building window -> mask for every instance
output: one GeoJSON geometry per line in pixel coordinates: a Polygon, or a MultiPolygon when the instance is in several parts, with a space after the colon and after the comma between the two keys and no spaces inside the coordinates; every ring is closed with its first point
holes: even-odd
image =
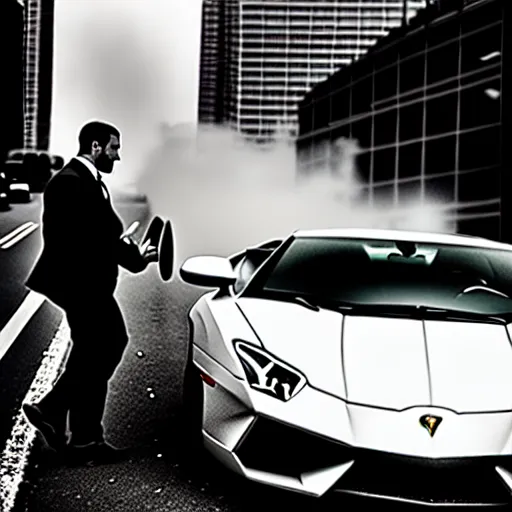
{"type": "Polygon", "coordinates": [[[471,73],[467,75],[461,75],[460,82],[462,89],[469,85],[474,85],[472,84],[483,82],[487,80],[496,79],[501,77],[502,66],[501,65],[501,60],[497,57],[493,57],[492,62],[489,66],[477,71],[471,73]]]}
{"type": "Polygon", "coordinates": [[[499,59],[501,50],[502,44],[502,30],[500,24],[480,31],[476,33],[463,38],[461,44],[461,59],[462,73],[471,72],[493,64],[495,59],[499,59]]]}
{"type": "Polygon", "coordinates": [[[350,124],[345,124],[345,125],[337,127],[332,130],[331,129],[330,138],[333,143],[334,142],[338,141],[341,139],[349,139],[350,137],[350,124]]]}
{"type": "Polygon", "coordinates": [[[456,135],[441,137],[425,141],[425,174],[431,174],[450,173],[455,171],[456,161],[456,135]]]}
{"type": "MultiPolygon", "coordinates": [[[[389,69],[396,71],[397,67],[398,54],[396,46],[392,46],[392,47],[382,50],[376,53],[375,58],[375,71],[379,71],[380,69],[387,68],[391,66],[389,69]]],[[[392,81],[396,83],[396,78],[392,81]]]]}
{"type": "Polygon", "coordinates": [[[312,158],[318,167],[323,167],[327,164],[328,160],[329,152],[329,141],[324,139],[323,135],[319,135],[313,139],[312,154],[312,158]]]}
{"type": "Polygon", "coordinates": [[[374,186],[372,191],[373,195],[373,198],[376,203],[388,204],[394,201],[395,190],[394,185],[386,185],[382,186],[374,186]]]}
{"type": "Polygon", "coordinates": [[[460,123],[461,130],[489,124],[499,123],[501,118],[501,79],[494,79],[479,85],[469,86],[461,90],[460,123]]]}
{"type": "Polygon", "coordinates": [[[373,161],[373,176],[374,182],[393,180],[395,178],[396,154],[396,147],[389,148],[374,150],[373,161]]]}
{"type": "Polygon", "coordinates": [[[459,86],[459,76],[457,75],[452,78],[436,84],[437,85],[427,85],[427,96],[432,96],[447,92],[452,92],[457,90],[459,86]]]}
{"type": "Polygon", "coordinates": [[[299,126],[301,135],[310,132],[313,128],[313,108],[309,105],[300,109],[299,110],[299,119],[300,117],[299,126]]]}
{"type": "Polygon", "coordinates": [[[485,169],[471,172],[459,173],[458,178],[458,200],[462,202],[470,202],[495,199],[500,196],[500,181],[499,168],[493,169],[485,169]]]}
{"type": "Polygon", "coordinates": [[[397,65],[393,67],[377,72],[374,79],[374,101],[379,101],[396,96],[397,95],[398,71],[397,65]]]}
{"type": "Polygon", "coordinates": [[[298,152],[297,159],[299,163],[300,169],[306,171],[310,169],[311,161],[313,157],[312,146],[312,141],[309,139],[306,146],[306,142],[298,152]]]}
{"type": "Polygon", "coordinates": [[[242,97],[240,103],[241,106],[245,107],[245,106],[249,107],[254,106],[260,106],[262,101],[260,100],[262,99],[257,99],[245,97],[242,97]]]}
{"type": "Polygon", "coordinates": [[[455,132],[457,128],[457,118],[458,102],[457,93],[451,93],[439,97],[427,99],[426,106],[426,136],[443,134],[449,132],[455,132]]]}
{"type": "Polygon", "coordinates": [[[353,66],[352,71],[352,78],[353,82],[358,82],[354,85],[358,87],[360,78],[362,80],[366,78],[371,78],[374,72],[374,66],[373,59],[362,59],[357,62],[357,64],[353,66]]]}
{"type": "Polygon", "coordinates": [[[322,128],[328,125],[330,121],[330,110],[331,112],[330,98],[329,96],[319,99],[316,103],[314,109],[314,129],[322,128]]]}
{"type": "Polygon", "coordinates": [[[397,110],[396,108],[375,115],[374,122],[374,146],[376,147],[389,144],[396,142],[397,134],[397,110]]]}
{"type": "Polygon", "coordinates": [[[459,56],[459,41],[445,45],[437,49],[429,51],[427,55],[427,83],[430,84],[458,76],[459,56]]]}
{"type": "Polygon", "coordinates": [[[425,56],[423,53],[422,55],[400,62],[400,93],[402,93],[419,88],[423,87],[425,83],[424,71],[425,61],[425,56]]]}
{"type": "Polygon", "coordinates": [[[485,168],[496,166],[501,164],[501,128],[499,125],[494,127],[476,130],[459,134],[459,168],[461,171],[485,168]]]}
{"type": "Polygon", "coordinates": [[[503,18],[503,14],[504,2],[487,2],[478,8],[466,10],[463,14],[461,23],[462,29],[462,33],[466,34],[475,30],[475,27],[481,27],[495,23],[503,18]]]}
{"type": "Polygon", "coordinates": [[[404,204],[412,200],[419,199],[421,194],[421,181],[419,178],[418,180],[402,182],[400,180],[398,183],[398,200],[399,204],[404,204]]]}
{"type": "Polygon", "coordinates": [[[331,86],[333,91],[339,91],[343,89],[350,80],[349,68],[345,67],[339,71],[334,74],[331,79],[331,86]]]}
{"type": "Polygon", "coordinates": [[[427,33],[427,43],[428,47],[432,47],[437,46],[451,40],[458,38],[459,34],[460,26],[458,19],[454,17],[454,18],[447,20],[446,22],[442,22],[430,27],[427,33]]]}
{"type": "Polygon", "coordinates": [[[400,141],[403,141],[421,138],[423,134],[424,105],[423,101],[406,106],[400,107],[400,122],[399,120],[400,141]]]}
{"type": "Polygon", "coordinates": [[[455,198],[455,174],[451,174],[443,177],[428,179],[425,180],[425,197],[429,200],[448,202],[452,202],[455,198]]]}
{"type": "MultiPolygon", "coordinates": [[[[416,54],[425,50],[426,45],[425,34],[421,32],[420,34],[408,37],[402,42],[399,51],[401,59],[402,58],[416,54]]],[[[423,59],[423,57],[420,58],[423,59]]]]}
{"type": "Polygon", "coordinates": [[[368,184],[370,180],[371,156],[371,151],[365,151],[358,154],[356,160],[357,174],[360,180],[362,180],[364,184],[368,184]]]}
{"type": "Polygon", "coordinates": [[[416,143],[408,144],[404,144],[399,147],[399,171],[398,173],[399,179],[408,178],[420,175],[422,166],[422,145],[421,141],[416,143]]]}
{"type": "Polygon", "coordinates": [[[494,216],[492,217],[480,218],[457,221],[457,232],[463,234],[475,236],[482,236],[486,238],[499,241],[500,239],[500,220],[498,216],[494,216]]]}
{"type": "Polygon", "coordinates": [[[333,121],[347,119],[350,115],[350,90],[347,86],[347,88],[343,89],[332,94],[332,101],[331,105],[332,111],[331,117],[333,121]]]}
{"type": "Polygon", "coordinates": [[[372,117],[369,116],[365,119],[352,123],[352,137],[358,141],[361,148],[369,148],[372,146],[371,141],[372,117]]]}
{"type": "Polygon", "coordinates": [[[358,82],[352,86],[352,110],[351,114],[353,115],[367,112],[371,110],[372,100],[372,87],[373,89],[372,77],[371,76],[358,82]]]}

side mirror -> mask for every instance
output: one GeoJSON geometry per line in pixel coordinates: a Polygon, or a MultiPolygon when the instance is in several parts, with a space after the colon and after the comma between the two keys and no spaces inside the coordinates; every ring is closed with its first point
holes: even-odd
{"type": "Polygon", "coordinates": [[[226,258],[214,256],[195,256],[187,259],[180,268],[180,277],[187,283],[199,286],[217,288],[224,288],[236,282],[236,275],[228,259],[226,258]]]}

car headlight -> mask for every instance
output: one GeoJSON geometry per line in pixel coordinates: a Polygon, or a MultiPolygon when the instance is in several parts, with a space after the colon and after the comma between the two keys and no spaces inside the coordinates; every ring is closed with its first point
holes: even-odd
{"type": "Polygon", "coordinates": [[[250,344],[241,341],[235,340],[235,349],[239,357],[249,383],[252,388],[284,401],[288,401],[295,396],[303,389],[306,384],[306,378],[296,370],[285,364],[264,351],[250,344]]]}

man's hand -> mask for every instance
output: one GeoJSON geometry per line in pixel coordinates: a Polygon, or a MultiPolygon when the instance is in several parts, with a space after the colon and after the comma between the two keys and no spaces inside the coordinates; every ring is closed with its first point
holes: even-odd
{"type": "Polygon", "coordinates": [[[147,264],[158,261],[158,251],[156,247],[151,245],[150,244],[150,240],[148,240],[145,244],[140,247],[140,251],[143,258],[147,264]]]}
{"type": "Polygon", "coordinates": [[[141,245],[134,240],[129,236],[124,235],[121,239],[121,242],[127,244],[130,248],[131,256],[127,255],[130,253],[125,253],[124,263],[120,264],[132,273],[138,273],[144,271],[150,263],[158,261],[158,252],[156,247],[151,245],[149,239],[145,244],[141,245]]]}

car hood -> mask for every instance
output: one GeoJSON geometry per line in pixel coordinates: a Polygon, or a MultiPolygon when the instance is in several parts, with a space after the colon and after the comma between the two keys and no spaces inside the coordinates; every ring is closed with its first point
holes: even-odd
{"type": "Polygon", "coordinates": [[[512,410],[512,352],[510,326],[470,322],[360,316],[348,315],[328,310],[313,311],[297,304],[250,298],[241,298],[236,302],[267,351],[303,373],[312,387],[357,404],[400,410],[423,405],[449,408],[457,412],[480,412],[512,410]]]}

